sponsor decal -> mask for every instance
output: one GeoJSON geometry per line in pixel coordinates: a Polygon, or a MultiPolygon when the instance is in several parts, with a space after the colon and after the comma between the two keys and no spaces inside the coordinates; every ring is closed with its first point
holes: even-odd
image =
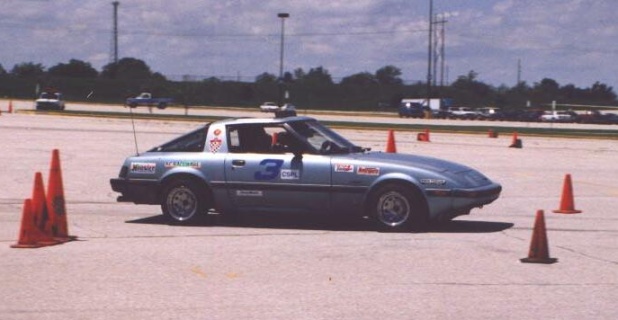
{"type": "Polygon", "coordinates": [[[273,180],[279,177],[280,171],[284,161],[280,159],[264,159],[259,163],[260,167],[260,171],[256,171],[254,174],[254,179],[260,181],[273,180]]]}
{"type": "Polygon", "coordinates": [[[287,169],[282,169],[280,174],[280,178],[283,180],[299,180],[300,178],[300,172],[299,170],[287,169]]]}
{"type": "Polygon", "coordinates": [[[210,151],[213,153],[217,153],[219,150],[222,144],[222,140],[216,137],[212,139],[209,142],[210,151]]]}
{"type": "Polygon", "coordinates": [[[214,133],[215,136],[219,136],[220,135],[222,131],[219,129],[215,129],[213,133],[214,133]]]}
{"type": "Polygon", "coordinates": [[[442,179],[432,179],[426,178],[428,179],[420,179],[420,183],[426,185],[442,185],[446,184],[446,180],[442,179]]]}
{"type": "Polygon", "coordinates": [[[242,197],[261,197],[263,196],[263,192],[258,190],[237,190],[236,193],[237,196],[242,197]]]}
{"type": "Polygon", "coordinates": [[[335,164],[335,172],[343,172],[347,173],[354,172],[354,165],[348,164],[335,164]]]}
{"type": "Polygon", "coordinates": [[[357,170],[357,174],[359,175],[378,176],[380,175],[380,168],[373,167],[369,167],[359,166],[357,170]]]}
{"type": "Polygon", "coordinates": [[[130,171],[131,173],[144,174],[154,174],[156,170],[156,163],[137,162],[133,162],[130,166],[130,171]]]}
{"type": "Polygon", "coordinates": [[[179,160],[175,161],[166,161],[163,165],[167,168],[181,167],[200,168],[202,164],[198,161],[188,161],[179,160]]]}

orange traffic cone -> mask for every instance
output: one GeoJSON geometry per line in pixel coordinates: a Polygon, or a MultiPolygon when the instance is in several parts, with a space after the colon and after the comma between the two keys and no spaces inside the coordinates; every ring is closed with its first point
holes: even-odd
{"type": "Polygon", "coordinates": [[[417,141],[426,142],[430,142],[430,134],[429,129],[425,129],[425,131],[417,134],[417,141]]]}
{"type": "Polygon", "coordinates": [[[547,237],[543,210],[538,210],[536,215],[532,238],[529,251],[528,257],[520,259],[521,262],[528,263],[538,263],[549,264],[557,262],[558,259],[549,257],[548,241],[547,237]]]}
{"type": "Polygon", "coordinates": [[[518,136],[517,132],[514,132],[513,134],[512,141],[511,145],[508,147],[513,148],[521,148],[523,147],[522,142],[522,140],[518,138],[518,136]]]}
{"type": "Polygon", "coordinates": [[[491,138],[498,138],[498,132],[495,131],[491,129],[488,132],[488,137],[491,138]]]}
{"type": "Polygon", "coordinates": [[[575,209],[573,193],[572,187],[571,176],[570,174],[566,174],[563,185],[563,189],[561,199],[560,208],[552,211],[555,213],[572,214],[583,212],[575,209]]]}
{"type": "Polygon", "coordinates": [[[50,218],[46,225],[45,230],[58,240],[65,241],[75,240],[77,237],[68,235],[68,227],[62,177],[59,154],[59,150],[55,148],[52,152],[52,158],[50,166],[47,196],[47,205],[50,218]]]}
{"type": "Polygon", "coordinates": [[[26,199],[23,206],[21,226],[19,234],[19,238],[16,244],[11,245],[11,248],[36,248],[44,246],[57,244],[59,243],[52,238],[44,233],[36,226],[34,216],[32,201],[31,199],[26,199]]]}
{"type": "Polygon", "coordinates": [[[42,176],[41,172],[36,172],[35,175],[33,190],[32,195],[32,208],[35,221],[35,225],[43,232],[46,225],[49,220],[49,216],[46,199],[42,176]]]}
{"type": "Polygon", "coordinates": [[[8,111],[8,113],[13,113],[13,109],[12,100],[9,100],[8,111]]]}
{"type": "Polygon", "coordinates": [[[395,142],[394,132],[392,129],[388,131],[388,137],[386,151],[384,152],[391,153],[397,153],[395,142]]]}

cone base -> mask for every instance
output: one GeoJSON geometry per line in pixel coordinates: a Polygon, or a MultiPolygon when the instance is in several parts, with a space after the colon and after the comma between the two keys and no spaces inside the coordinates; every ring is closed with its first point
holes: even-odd
{"type": "Polygon", "coordinates": [[[520,259],[520,262],[525,263],[531,263],[548,264],[552,264],[557,262],[559,260],[556,258],[524,258],[520,259]]]}
{"type": "Polygon", "coordinates": [[[38,248],[43,246],[44,245],[36,244],[14,244],[9,246],[12,248],[38,248]]]}
{"type": "Polygon", "coordinates": [[[558,210],[553,210],[554,213],[571,214],[583,213],[582,212],[581,210],[566,210],[556,209],[558,210]]]}

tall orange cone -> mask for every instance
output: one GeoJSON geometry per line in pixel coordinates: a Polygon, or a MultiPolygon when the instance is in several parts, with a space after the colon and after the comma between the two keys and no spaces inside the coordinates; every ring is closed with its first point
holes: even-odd
{"type": "Polygon", "coordinates": [[[50,166],[48,186],[47,197],[47,205],[50,218],[46,225],[45,229],[57,239],[65,241],[74,240],[76,236],[70,236],[68,232],[68,227],[66,209],[63,187],[63,183],[60,163],[59,150],[55,148],[52,152],[52,158],[50,166]]]}
{"type": "Polygon", "coordinates": [[[18,242],[10,246],[12,248],[36,248],[44,246],[57,244],[59,243],[52,238],[44,233],[36,226],[32,202],[32,199],[25,199],[22,211],[22,219],[18,242]]]}
{"type": "Polygon", "coordinates": [[[391,153],[397,153],[395,142],[394,132],[392,129],[388,131],[388,137],[386,151],[384,152],[391,153]]]}
{"type": "Polygon", "coordinates": [[[555,213],[572,214],[583,212],[575,209],[573,193],[572,185],[571,176],[570,174],[566,174],[563,185],[563,189],[561,197],[560,208],[552,211],[555,213]]]}
{"type": "Polygon", "coordinates": [[[43,182],[43,180],[41,172],[36,172],[35,175],[33,190],[32,195],[32,208],[36,227],[43,231],[44,231],[45,227],[49,220],[49,215],[43,182]]]}
{"type": "Polygon", "coordinates": [[[549,264],[557,262],[558,259],[549,257],[548,241],[546,233],[544,214],[544,210],[538,210],[536,214],[535,222],[528,257],[520,259],[521,262],[528,263],[538,263],[549,264]]]}
{"type": "Polygon", "coordinates": [[[518,138],[518,136],[517,132],[514,132],[513,134],[512,141],[511,145],[508,147],[513,148],[521,148],[523,147],[522,142],[522,140],[518,138]]]}

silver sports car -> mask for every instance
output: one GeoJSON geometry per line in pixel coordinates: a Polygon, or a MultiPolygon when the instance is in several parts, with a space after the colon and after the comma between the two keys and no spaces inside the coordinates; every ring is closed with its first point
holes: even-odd
{"type": "Polygon", "coordinates": [[[286,214],[301,213],[321,214],[333,217],[368,217],[374,220],[379,230],[419,230],[431,221],[443,221],[469,213],[471,209],[491,203],[499,197],[502,187],[475,170],[463,165],[439,159],[407,154],[376,152],[357,146],[310,117],[288,117],[263,119],[249,118],[215,121],[139,155],[128,157],[123,164],[118,178],[110,179],[112,189],[120,194],[118,201],[161,206],[163,214],[176,223],[186,222],[213,209],[224,216],[257,211],[286,214]]]}

